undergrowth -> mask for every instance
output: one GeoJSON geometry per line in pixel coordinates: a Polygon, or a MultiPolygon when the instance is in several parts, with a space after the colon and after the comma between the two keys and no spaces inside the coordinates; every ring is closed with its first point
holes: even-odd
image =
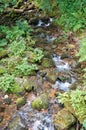
{"type": "Polygon", "coordinates": [[[0,77],[0,90],[6,91],[10,91],[11,92],[15,90],[16,91],[17,91],[18,86],[14,83],[14,77],[19,76],[19,77],[28,76],[32,74],[34,74],[34,72],[38,70],[38,66],[37,63],[40,62],[43,57],[43,53],[41,49],[37,48],[35,48],[35,44],[36,44],[35,40],[32,40],[30,33],[33,31],[28,24],[26,20],[23,21],[19,20],[20,21],[16,21],[15,25],[11,25],[10,27],[6,26],[0,26],[0,50],[6,50],[7,52],[7,56],[9,57],[3,58],[1,56],[2,60],[0,60],[1,64],[5,69],[6,67],[6,72],[3,72],[2,76],[1,74],[0,77]],[[31,55],[31,57],[29,57],[27,57],[26,52],[30,53],[31,55]],[[29,58],[30,58],[30,62],[29,59],[29,58]],[[7,79],[6,77],[7,75],[7,79]],[[14,88],[15,86],[15,89],[14,88]]]}

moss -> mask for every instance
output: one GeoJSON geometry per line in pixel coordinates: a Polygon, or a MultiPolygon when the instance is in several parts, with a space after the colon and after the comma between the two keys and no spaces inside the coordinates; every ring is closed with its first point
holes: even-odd
{"type": "Polygon", "coordinates": [[[56,128],[56,130],[60,129],[59,128],[63,130],[63,129],[67,130],[71,125],[75,123],[76,120],[75,119],[71,113],[66,109],[65,108],[60,111],[55,115],[53,116],[55,116],[54,119],[54,124],[56,128]]]}
{"type": "Polygon", "coordinates": [[[6,72],[6,68],[2,66],[0,66],[0,74],[4,74],[2,73],[6,72]]]}
{"type": "Polygon", "coordinates": [[[33,100],[32,104],[32,108],[39,110],[43,109],[47,109],[49,104],[48,98],[46,94],[42,94],[42,95],[38,97],[34,100],[33,100]]]}
{"type": "Polygon", "coordinates": [[[17,108],[18,109],[24,105],[25,105],[26,101],[27,100],[23,97],[21,97],[16,100],[17,108]]]}
{"type": "Polygon", "coordinates": [[[53,66],[53,62],[52,59],[47,58],[43,58],[42,62],[42,66],[46,68],[48,68],[52,66],[53,66]]]}
{"type": "Polygon", "coordinates": [[[7,56],[8,53],[7,50],[0,50],[0,58],[2,58],[6,56],[7,56]]]}
{"type": "Polygon", "coordinates": [[[23,85],[24,89],[29,92],[34,89],[35,91],[37,87],[36,85],[35,78],[34,81],[30,79],[29,79],[27,80],[26,81],[23,85]]]}

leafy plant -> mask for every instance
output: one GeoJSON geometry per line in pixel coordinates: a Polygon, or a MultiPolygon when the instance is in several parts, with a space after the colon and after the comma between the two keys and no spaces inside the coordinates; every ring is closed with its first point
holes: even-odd
{"type": "Polygon", "coordinates": [[[10,44],[10,48],[9,49],[11,53],[9,54],[16,55],[23,55],[23,54],[26,49],[26,44],[25,40],[21,37],[18,39],[17,39],[10,44]]]}
{"type": "MultiPolygon", "coordinates": [[[[18,39],[19,41],[21,37],[25,38],[26,37],[29,35],[32,30],[25,19],[24,21],[19,20],[17,22],[16,20],[16,25],[14,26],[9,27],[7,26],[0,26],[0,34],[3,34],[0,40],[0,47],[4,47],[5,46],[9,43],[9,44],[15,42],[19,42],[18,39]],[[4,34],[4,38],[3,36],[4,34]]],[[[23,40],[24,42],[24,39],[23,40]]]]}
{"type": "Polygon", "coordinates": [[[48,0],[44,1],[46,0],[37,0],[35,1],[36,3],[39,7],[41,9],[45,11],[51,11],[52,7],[50,4],[50,1],[48,0]]]}
{"type": "Polygon", "coordinates": [[[58,98],[60,102],[64,104],[65,106],[66,107],[76,116],[81,123],[83,123],[86,118],[86,91],[78,90],[74,90],[76,91],[66,92],[62,94],[59,94],[58,98]]]}
{"type": "Polygon", "coordinates": [[[9,0],[3,1],[5,0],[0,0],[0,12],[1,12],[5,11],[3,10],[10,6],[12,6],[16,5],[17,1],[18,0],[9,0]]]}
{"type": "Polygon", "coordinates": [[[80,40],[80,46],[79,53],[76,55],[80,56],[79,62],[86,61],[86,38],[84,36],[84,38],[80,40]]]}
{"type": "Polygon", "coordinates": [[[33,58],[34,62],[41,62],[41,58],[42,59],[44,55],[43,56],[43,51],[41,49],[37,48],[33,49],[34,58],[33,56],[34,60],[33,58]]]}
{"type": "Polygon", "coordinates": [[[58,4],[59,14],[60,15],[56,14],[60,17],[56,19],[55,22],[56,25],[59,25],[65,29],[65,31],[73,30],[75,32],[79,30],[83,30],[81,29],[85,28],[86,24],[85,19],[86,19],[86,15],[85,10],[86,12],[86,8],[85,4],[86,6],[86,1],[84,0],[80,0],[76,1],[78,0],[73,1],[65,0],[66,1],[60,0],[58,0],[58,4]]]}
{"type": "MultiPolygon", "coordinates": [[[[80,42],[80,47],[79,51],[77,55],[77,56],[81,57],[79,58],[79,62],[81,62],[86,61],[86,38],[85,37],[81,39],[80,42]]],[[[86,68],[84,68],[83,71],[84,71],[84,75],[83,76],[85,80],[84,79],[84,84],[86,84],[86,68]]]]}
{"type": "Polygon", "coordinates": [[[4,75],[0,77],[0,90],[3,90],[5,92],[13,92],[13,93],[17,91],[19,89],[17,84],[15,83],[14,76],[7,73],[4,74],[4,75]]]}
{"type": "Polygon", "coordinates": [[[38,68],[36,64],[30,64],[28,63],[26,58],[24,59],[23,59],[21,64],[18,64],[15,68],[15,73],[14,71],[15,75],[19,75],[26,76],[31,74],[36,70],[38,70],[38,68]]]}

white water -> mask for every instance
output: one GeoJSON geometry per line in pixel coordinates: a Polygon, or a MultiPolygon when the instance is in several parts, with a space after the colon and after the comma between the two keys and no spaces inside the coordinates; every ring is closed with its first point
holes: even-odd
{"type": "Polygon", "coordinates": [[[49,42],[53,42],[56,38],[57,37],[47,35],[46,38],[47,41],[49,42]]]}
{"type": "Polygon", "coordinates": [[[54,126],[53,126],[50,118],[47,114],[42,120],[36,120],[33,126],[32,130],[54,130],[54,126]]]}
{"type": "Polygon", "coordinates": [[[69,64],[67,63],[69,62],[64,62],[63,59],[62,61],[60,56],[54,56],[53,59],[54,62],[56,67],[59,72],[64,71],[66,72],[70,70],[71,68],[69,64]]]}
{"type": "Polygon", "coordinates": [[[37,27],[41,27],[45,26],[46,27],[50,26],[53,20],[54,19],[50,18],[48,23],[47,24],[41,20],[38,21],[37,27]]]}

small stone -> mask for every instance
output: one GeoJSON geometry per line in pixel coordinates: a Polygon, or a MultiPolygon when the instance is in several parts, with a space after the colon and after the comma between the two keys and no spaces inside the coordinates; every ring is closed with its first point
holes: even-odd
{"type": "Polygon", "coordinates": [[[4,100],[5,104],[6,104],[10,105],[12,101],[10,98],[5,98],[4,100]]]}
{"type": "Polygon", "coordinates": [[[8,98],[8,97],[7,93],[4,97],[4,99],[8,98]]]}
{"type": "Polygon", "coordinates": [[[63,129],[68,130],[66,129],[70,128],[70,126],[74,124],[76,121],[75,117],[65,108],[63,109],[56,114],[55,114],[54,118],[54,122],[53,120],[56,130],[65,130],[63,129]]]}
{"type": "Polygon", "coordinates": [[[24,105],[26,104],[26,98],[22,97],[21,97],[16,100],[17,108],[18,109],[24,105]]]}
{"type": "Polygon", "coordinates": [[[32,101],[32,108],[39,110],[46,109],[48,108],[49,104],[48,96],[45,94],[43,94],[41,95],[32,101]]]}

